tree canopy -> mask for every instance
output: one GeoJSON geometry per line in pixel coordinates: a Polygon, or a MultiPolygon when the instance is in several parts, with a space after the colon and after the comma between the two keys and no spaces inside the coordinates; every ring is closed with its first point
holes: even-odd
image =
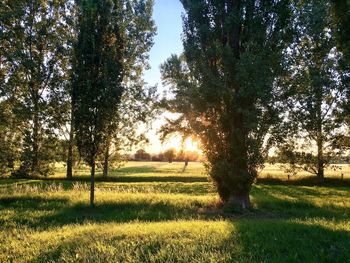
{"type": "MultiPolygon", "coordinates": [[[[273,125],[279,119],[276,104],[276,98],[278,94],[276,79],[283,71],[282,58],[291,34],[290,25],[291,12],[289,1],[189,1],[182,0],[185,9],[184,22],[184,55],[179,57],[173,56],[162,65],[163,79],[171,88],[175,98],[168,101],[167,108],[182,115],[176,120],[169,124],[183,131],[189,130],[197,135],[201,140],[207,160],[207,167],[211,176],[216,183],[221,199],[226,202],[236,202],[243,208],[250,207],[249,196],[250,187],[257,175],[257,168],[262,165],[267,146],[272,142],[268,137],[273,125]]],[[[173,128],[169,127],[164,129],[169,131],[173,128]]]]}

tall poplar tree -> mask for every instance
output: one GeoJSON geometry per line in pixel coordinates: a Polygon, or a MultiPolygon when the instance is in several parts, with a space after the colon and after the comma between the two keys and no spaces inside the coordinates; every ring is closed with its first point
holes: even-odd
{"type": "Polygon", "coordinates": [[[90,205],[94,207],[94,189],[95,167],[97,155],[101,152],[102,144],[108,136],[114,126],[112,119],[118,108],[124,89],[122,83],[125,70],[123,62],[124,58],[123,55],[125,47],[125,29],[118,23],[120,15],[122,16],[123,1],[104,0],[100,1],[96,0],[82,0],[77,1],[78,7],[79,23],[78,28],[78,40],[75,47],[73,74],[73,98],[74,128],[76,135],[77,146],[81,155],[91,168],[91,180],[90,205]]]}
{"type": "Polygon", "coordinates": [[[154,112],[154,104],[156,97],[156,91],[154,87],[148,87],[143,78],[143,74],[144,70],[149,68],[148,59],[148,55],[153,43],[153,39],[156,29],[152,18],[153,8],[153,0],[141,0],[137,1],[131,0],[124,0],[123,13],[118,22],[121,27],[125,28],[125,47],[123,55],[124,59],[124,76],[123,83],[125,90],[118,108],[118,110],[111,120],[116,126],[106,139],[103,145],[103,176],[106,177],[108,173],[109,161],[112,158],[117,163],[123,159],[119,152],[145,140],[145,137],[138,133],[137,128],[140,124],[146,124],[151,118],[154,112]]]}
{"type": "Polygon", "coordinates": [[[163,79],[170,87],[175,98],[167,101],[167,109],[181,114],[179,118],[170,122],[168,127],[163,128],[165,132],[180,130],[186,133],[193,133],[200,138],[207,161],[207,168],[217,187],[220,196],[223,202],[236,204],[243,209],[250,208],[249,192],[257,174],[257,168],[263,164],[264,157],[271,142],[272,127],[278,120],[278,112],[275,106],[278,93],[276,77],[283,73],[282,57],[288,41],[290,9],[289,2],[284,0],[266,1],[250,1],[232,0],[214,1],[182,0],[185,11],[184,20],[184,55],[180,58],[173,56],[162,67],[163,79]]]}

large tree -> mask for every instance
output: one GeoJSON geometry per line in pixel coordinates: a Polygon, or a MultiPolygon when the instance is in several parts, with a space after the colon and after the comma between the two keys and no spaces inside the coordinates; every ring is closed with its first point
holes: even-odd
{"type": "Polygon", "coordinates": [[[345,60],[347,61],[348,65],[350,65],[350,26],[349,28],[350,20],[350,0],[330,0],[332,6],[331,7],[332,14],[334,35],[337,42],[338,49],[344,53],[345,60]]]}
{"type": "Polygon", "coordinates": [[[167,109],[181,114],[177,120],[172,120],[164,131],[180,130],[186,133],[194,133],[201,139],[202,147],[207,159],[207,168],[216,185],[222,201],[237,204],[243,209],[250,208],[249,193],[253,182],[257,175],[257,168],[263,164],[264,156],[271,141],[272,128],[278,119],[278,113],[275,106],[277,93],[276,77],[282,73],[282,55],[288,41],[290,8],[289,1],[248,1],[234,0],[214,1],[182,0],[185,11],[184,20],[184,55],[180,57],[173,56],[162,67],[163,79],[171,88],[174,98],[167,101],[167,109]]]}
{"type": "Polygon", "coordinates": [[[141,124],[146,127],[155,112],[154,104],[156,97],[156,91],[155,87],[148,87],[143,78],[143,74],[144,70],[149,68],[148,59],[148,54],[152,46],[156,28],[152,19],[153,4],[153,0],[140,1],[124,0],[123,14],[118,22],[121,27],[125,28],[125,36],[126,42],[123,56],[124,60],[124,72],[123,85],[125,89],[116,113],[112,116],[111,121],[115,126],[103,144],[103,176],[106,177],[108,173],[109,161],[111,158],[116,165],[125,159],[122,152],[129,150],[135,145],[145,141],[146,139],[138,129],[141,124]]]}
{"type": "Polygon", "coordinates": [[[35,1],[25,1],[21,0],[9,1],[5,0],[0,3],[0,21],[1,77],[1,98],[11,103],[12,111],[21,125],[16,126],[22,135],[21,140],[22,145],[20,173],[27,175],[45,175],[49,171],[48,167],[53,158],[50,147],[50,137],[54,137],[52,121],[49,111],[51,107],[50,98],[53,89],[60,88],[67,84],[67,68],[68,62],[66,34],[67,30],[66,18],[72,2],[61,0],[35,1]]]}
{"type": "Polygon", "coordinates": [[[123,15],[124,1],[105,0],[101,1],[93,0],[82,0],[77,2],[78,4],[79,23],[78,28],[78,40],[75,47],[75,55],[73,70],[73,100],[74,128],[76,135],[77,146],[81,155],[84,159],[91,167],[91,181],[90,206],[94,206],[94,182],[96,158],[101,153],[103,144],[112,132],[116,125],[113,117],[116,113],[124,90],[123,79],[126,69],[126,65],[124,64],[126,43],[126,33],[125,28],[120,22],[123,15]]]}
{"type": "Polygon", "coordinates": [[[330,10],[327,1],[307,1],[296,5],[294,10],[295,16],[294,24],[295,30],[295,40],[288,50],[286,57],[289,65],[290,74],[285,83],[285,91],[289,95],[286,101],[286,119],[289,124],[289,135],[280,152],[282,158],[291,161],[296,168],[300,168],[317,175],[320,180],[324,180],[324,170],[330,163],[335,156],[342,153],[343,127],[343,119],[339,117],[339,110],[345,99],[346,84],[348,77],[348,72],[341,65],[343,56],[336,48],[335,34],[331,29],[330,10]]]}
{"type": "MultiPolygon", "coordinates": [[[[344,57],[342,65],[343,69],[350,70],[350,19],[350,0],[330,0],[332,9],[331,8],[332,14],[333,26],[332,28],[335,33],[335,39],[337,44],[337,48],[343,53],[344,57]]],[[[343,118],[347,122],[348,130],[347,136],[343,136],[343,145],[349,149],[350,149],[350,82],[347,85],[347,101],[343,105],[343,111],[339,118],[343,118]]]]}

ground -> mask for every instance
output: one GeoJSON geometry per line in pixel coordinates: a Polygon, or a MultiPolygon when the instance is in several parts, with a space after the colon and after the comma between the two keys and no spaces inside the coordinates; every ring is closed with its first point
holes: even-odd
{"type": "Polygon", "coordinates": [[[302,175],[289,181],[277,166],[269,166],[261,172],[261,177],[253,187],[251,193],[253,208],[250,212],[242,214],[216,210],[214,205],[218,200],[217,194],[200,163],[190,163],[186,171],[181,173],[183,163],[161,163],[131,162],[119,170],[111,172],[108,182],[103,182],[99,173],[96,185],[96,207],[92,209],[88,207],[89,190],[87,169],[82,169],[75,172],[76,181],[70,182],[64,180],[64,168],[57,168],[56,173],[47,180],[26,180],[4,179],[0,180],[0,262],[343,262],[350,262],[350,168],[344,167],[344,180],[340,180],[340,171],[327,173],[332,178],[320,186],[311,179],[305,179],[302,175]]]}

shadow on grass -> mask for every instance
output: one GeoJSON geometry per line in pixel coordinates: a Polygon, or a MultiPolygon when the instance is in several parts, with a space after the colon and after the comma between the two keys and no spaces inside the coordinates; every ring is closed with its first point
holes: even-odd
{"type": "MultiPolygon", "coordinates": [[[[261,187],[259,188],[254,188],[251,195],[254,196],[256,209],[261,212],[265,211],[273,214],[277,217],[293,219],[294,218],[325,218],[335,220],[345,220],[350,218],[350,206],[338,206],[331,203],[324,202],[322,206],[315,205],[308,197],[315,198],[315,197],[328,198],[316,190],[310,189],[306,189],[281,187],[267,188],[261,187]]],[[[346,190],[344,190],[345,195],[346,190]]]]}
{"type": "Polygon", "coordinates": [[[102,234],[97,232],[102,231],[97,225],[96,230],[92,229],[80,232],[78,236],[73,236],[63,242],[53,249],[44,249],[32,262],[44,262],[59,261],[64,258],[70,262],[74,262],[78,252],[81,262],[154,262],[155,257],[157,262],[209,262],[208,255],[220,262],[343,262],[349,262],[350,256],[350,233],[329,229],[316,224],[308,225],[301,223],[283,220],[241,220],[230,223],[227,229],[229,237],[215,238],[211,240],[213,233],[204,231],[201,236],[174,234],[179,231],[176,227],[161,235],[129,235],[114,233],[102,234]],[[101,247],[109,247],[114,249],[101,249],[101,247]]]}
{"type": "Polygon", "coordinates": [[[57,198],[31,197],[0,197],[0,208],[14,211],[9,218],[3,219],[0,216],[0,224],[6,224],[5,220],[23,226],[31,228],[45,230],[54,227],[60,227],[69,224],[82,224],[88,222],[95,222],[99,223],[114,222],[147,221],[161,221],[198,218],[204,216],[197,213],[198,209],[204,206],[200,203],[195,201],[187,206],[178,206],[164,202],[151,202],[151,200],[138,200],[134,202],[130,201],[120,202],[105,202],[97,203],[93,209],[86,204],[79,204],[70,205],[67,199],[57,198]]]}
{"type": "Polygon", "coordinates": [[[325,178],[323,183],[318,178],[310,176],[311,177],[306,177],[295,179],[288,180],[280,178],[257,178],[257,184],[274,185],[280,185],[291,186],[289,185],[298,186],[312,186],[333,187],[350,187],[350,179],[347,178],[342,180],[343,179],[333,178],[325,178]]]}
{"type": "Polygon", "coordinates": [[[206,177],[186,176],[136,176],[120,176],[122,177],[112,178],[110,179],[117,179],[114,181],[119,182],[181,182],[208,182],[208,180],[206,177]]]}
{"type": "Polygon", "coordinates": [[[22,210],[29,211],[39,211],[59,209],[64,207],[68,205],[69,200],[66,198],[54,198],[32,197],[22,196],[19,196],[15,197],[1,197],[0,200],[0,208],[10,208],[15,210],[16,211],[22,210]]]}
{"type": "Polygon", "coordinates": [[[160,169],[158,169],[162,167],[158,167],[152,166],[145,165],[141,166],[138,166],[122,167],[116,170],[114,170],[112,171],[113,175],[115,175],[127,173],[164,173],[164,170],[160,169]]]}
{"type": "Polygon", "coordinates": [[[14,211],[8,216],[4,217],[0,217],[1,223],[12,222],[18,225],[24,225],[30,228],[47,229],[54,227],[70,224],[82,224],[88,222],[112,222],[149,221],[156,221],[196,219],[218,219],[223,217],[229,219],[234,217],[235,220],[245,218],[254,220],[281,219],[317,219],[322,218],[334,221],[348,220],[350,217],[350,207],[345,207],[330,205],[317,206],[309,200],[303,197],[306,193],[300,194],[297,191],[292,193],[286,189],[269,189],[261,187],[262,188],[255,188],[252,192],[255,209],[250,213],[236,216],[231,214],[225,214],[214,212],[206,213],[201,211],[209,209],[206,205],[195,200],[190,203],[184,205],[180,204],[173,204],[166,201],[158,200],[154,201],[149,199],[131,200],[123,200],[104,202],[97,202],[96,207],[91,208],[86,204],[81,203],[75,204],[70,203],[69,199],[49,197],[30,197],[26,196],[14,197],[0,197],[0,208],[4,210],[9,210],[14,211]],[[294,200],[293,195],[300,197],[294,200]]]}
{"type": "MultiPolygon", "coordinates": [[[[208,179],[206,177],[190,176],[175,176],[177,175],[171,176],[129,176],[125,175],[119,176],[110,176],[106,178],[102,177],[101,175],[97,175],[95,178],[96,183],[97,182],[133,182],[131,183],[140,182],[180,182],[178,183],[185,182],[208,182],[208,179]]],[[[90,182],[90,177],[88,176],[78,176],[69,181],[73,182],[75,181],[82,182],[90,182]]],[[[63,178],[42,178],[42,180],[47,181],[68,181],[67,179],[63,178]]]]}
{"type": "Polygon", "coordinates": [[[239,234],[239,243],[243,249],[239,257],[244,260],[238,260],[244,262],[349,262],[350,258],[350,233],[348,232],[329,229],[315,223],[311,224],[306,224],[285,220],[263,220],[258,222],[251,220],[242,220],[234,223],[239,234]]]}

